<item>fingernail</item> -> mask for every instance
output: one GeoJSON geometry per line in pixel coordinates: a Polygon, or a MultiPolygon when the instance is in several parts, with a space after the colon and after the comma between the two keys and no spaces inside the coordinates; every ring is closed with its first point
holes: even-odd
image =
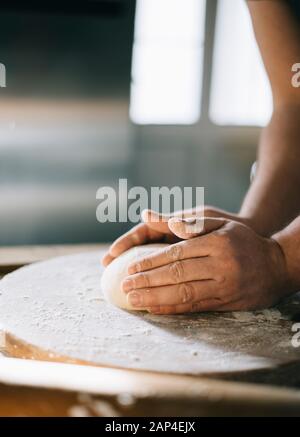
{"type": "Polygon", "coordinates": [[[122,283],[122,287],[123,291],[128,291],[132,289],[133,287],[133,283],[131,279],[125,279],[122,283]]]}
{"type": "Polygon", "coordinates": [[[127,298],[130,304],[134,307],[138,307],[142,305],[142,295],[140,293],[136,292],[133,292],[128,294],[127,298]]]}
{"type": "Polygon", "coordinates": [[[185,223],[185,232],[193,234],[193,233],[197,234],[202,232],[204,228],[204,222],[203,218],[199,217],[190,217],[183,220],[185,223]]]}
{"type": "Polygon", "coordinates": [[[192,225],[197,223],[197,219],[194,217],[187,217],[189,218],[184,218],[183,221],[184,222],[188,224],[192,225]]]}

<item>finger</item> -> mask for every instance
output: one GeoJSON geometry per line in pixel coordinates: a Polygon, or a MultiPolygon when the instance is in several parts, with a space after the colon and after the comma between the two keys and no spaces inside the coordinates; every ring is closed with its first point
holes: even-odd
{"type": "Polygon", "coordinates": [[[152,231],[150,233],[147,224],[141,223],[133,228],[123,235],[116,240],[111,246],[109,250],[109,255],[116,259],[119,255],[132,247],[144,244],[150,241],[160,241],[162,237],[160,233],[152,231]]]}
{"type": "Polygon", "coordinates": [[[131,247],[145,243],[147,239],[148,235],[148,230],[146,224],[139,224],[117,239],[111,246],[109,250],[109,254],[114,257],[116,257],[131,247]]]}
{"type": "Polygon", "coordinates": [[[202,258],[196,258],[173,262],[173,263],[144,272],[128,276],[124,280],[122,284],[122,288],[125,293],[140,288],[148,288],[176,284],[198,280],[214,279],[219,277],[218,269],[216,265],[216,260],[212,257],[204,257],[202,258]]]}
{"type": "Polygon", "coordinates": [[[168,224],[171,231],[181,239],[189,239],[194,238],[201,235],[207,234],[218,229],[224,225],[228,221],[226,219],[220,218],[197,217],[183,218],[174,217],[169,219],[168,224]]]}
{"type": "Polygon", "coordinates": [[[168,221],[172,215],[168,214],[163,214],[155,212],[156,211],[145,209],[147,210],[143,210],[141,215],[143,222],[147,224],[150,228],[156,231],[164,233],[164,234],[171,235],[172,233],[168,226],[168,221]]]}
{"type": "Polygon", "coordinates": [[[154,314],[180,314],[185,313],[208,312],[212,311],[221,312],[242,311],[246,309],[245,304],[237,297],[232,296],[232,299],[226,303],[217,297],[205,299],[195,303],[188,303],[180,305],[169,305],[151,306],[147,308],[147,311],[154,314]]]}
{"type": "Polygon", "coordinates": [[[165,233],[167,236],[170,235],[173,237],[173,233],[168,225],[168,221],[173,217],[183,218],[190,217],[195,217],[195,210],[193,209],[176,211],[171,214],[165,214],[159,213],[153,210],[145,209],[141,214],[143,222],[148,224],[149,227],[154,230],[165,233]]]}
{"type": "Polygon", "coordinates": [[[200,302],[192,304],[172,305],[166,305],[151,307],[147,307],[147,311],[153,314],[160,315],[171,315],[189,313],[205,312],[216,311],[221,311],[223,305],[221,301],[217,299],[207,299],[200,302]]]}
{"type": "Polygon", "coordinates": [[[131,306],[138,308],[169,305],[182,305],[196,303],[196,302],[217,297],[218,293],[218,284],[212,280],[194,281],[185,283],[152,288],[135,290],[128,293],[127,299],[131,306]]]}
{"type": "Polygon", "coordinates": [[[113,260],[115,258],[113,257],[108,253],[107,253],[102,257],[101,262],[104,267],[108,266],[113,260]]]}
{"type": "Polygon", "coordinates": [[[131,275],[137,273],[146,271],[178,261],[194,258],[210,256],[214,254],[217,244],[216,239],[209,238],[209,236],[204,236],[187,241],[183,241],[158,250],[150,254],[139,259],[128,266],[128,273],[131,275]]]}
{"type": "MultiPolygon", "coordinates": [[[[174,215],[168,214],[164,214],[158,213],[152,210],[146,210],[148,209],[142,211],[142,219],[148,226],[152,231],[160,232],[163,234],[165,234],[164,239],[165,242],[171,244],[181,240],[178,236],[173,234],[168,225],[168,220],[174,215]]],[[[188,216],[193,213],[188,211],[186,213],[182,211],[179,211],[173,214],[180,217],[184,216],[188,216]]]]}

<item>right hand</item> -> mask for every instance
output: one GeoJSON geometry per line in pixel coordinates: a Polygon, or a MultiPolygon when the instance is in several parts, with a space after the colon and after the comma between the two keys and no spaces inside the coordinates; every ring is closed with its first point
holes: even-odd
{"type": "MultiPolygon", "coordinates": [[[[203,217],[223,218],[240,222],[246,224],[246,220],[241,218],[237,215],[228,213],[220,209],[212,207],[206,207],[198,210],[196,209],[181,211],[171,214],[160,214],[151,210],[144,210],[142,213],[142,218],[143,222],[137,225],[116,240],[110,247],[108,251],[104,256],[101,263],[105,266],[109,265],[113,260],[132,247],[150,243],[165,243],[172,244],[180,241],[181,239],[172,232],[169,227],[168,222],[171,218],[178,216],[184,218],[193,217],[196,215],[203,217]]],[[[203,233],[207,233],[209,230],[205,229],[205,220],[204,225],[203,233]]]]}

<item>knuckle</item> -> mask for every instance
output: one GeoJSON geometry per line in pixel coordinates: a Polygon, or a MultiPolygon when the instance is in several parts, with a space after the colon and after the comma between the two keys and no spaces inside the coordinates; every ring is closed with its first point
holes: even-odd
{"type": "Polygon", "coordinates": [[[141,285],[141,286],[150,287],[150,280],[148,275],[143,273],[142,273],[140,274],[139,275],[139,279],[136,281],[138,286],[141,285]]]}
{"type": "Polygon", "coordinates": [[[170,265],[170,273],[172,280],[176,283],[180,282],[183,278],[184,274],[184,271],[182,263],[178,261],[177,261],[170,265]]]}
{"type": "Polygon", "coordinates": [[[226,277],[225,275],[221,273],[217,273],[215,278],[216,282],[218,282],[219,285],[221,285],[225,283],[226,281],[226,277]]]}
{"type": "Polygon", "coordinates": [[[223,231],[219,233],[218,232],[218,237],[219,241],[218,245],[223,257],[224,255],[230,260],[234,260],[236,257],[238,250],[236,249],[238,249],[234,235],[230,234],[229,232],[223,231]]]}
{"type": "Polygon", "coordinates": [[[185,304],[193,301],[194,299],[194,291],[193,286],[189,283],[184,283],[179,285],[179,292],[181,300],[182,303],[185,304]]]}
{"type": "Polygon", "coordinates": [[[232,239],[229,233],[225,230],[221,230],[217,232],[218,237],[222,245],[227,247],[231,245],[232,239]]]}
{"type": "Polygon", "coordinates": [[[144,259],[139,260],[136,265],[139,272],[142,272],[144,270],[148,270],[152,268],[152,263],[151,259],[147,258],[142,258],[144,259]]]}
{"type": "Polygon", "coordinates": [[[131,242],[133,245],[137,245],[141,244],[141,239],[139,234],[137,233],[139,232],[136,232],[132,233],[129,237],[131,241],[131,242]]]}
{"type": "Polygon", "coordinates": [[[181,245],[171,245],[170,247],[166,249],[166,253],[169,260],[174,261],[181,259],[183,251],[183,249],[181,245]]]}

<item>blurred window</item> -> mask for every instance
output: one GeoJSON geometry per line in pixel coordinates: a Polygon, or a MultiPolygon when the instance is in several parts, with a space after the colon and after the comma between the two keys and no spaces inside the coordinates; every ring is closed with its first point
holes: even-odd
{"type": "Polygon", "coordinates": [[[210,116],[213,122],[220,125],[235,125],[262,126],[266,124],[272,112],[272,98],[270,86],[255,38],[249,12],[245,1],[239,0],[219,0],[218,5],[212,75],[212,84],[210,100],[210,116]]]}
{"type": "Polygon", "coordinates": [[[200,110],[204,36],[205,8],[206,0],[137,0],[132,72],[131,99],[130,111],[131,119],[138,124],[191,124],[198,121],[200,114],[200,110]]]}
{"type": "MultiPolygon", "coordinates": [[[[212,50],[209,46],[205,47],[205,18],[207,8],[205,0],[137,0],[135,28],[135,39],[133,51],[130,117],[137,124],[174,124],[178,125],[193,124],[199,121],[202,96],[203,67],[204,50],[212,50]]],[[[269,83],[255,39],[246,2],[242,0],[218,0],[215,34],[215,41],[213,49],[213,64],[209,67],[212,78],[209,99],[209,115],[212,122],[218,125],[247,126],[260,126],[266,124],[272,111],[272,97],[269,83]]],[[[206,32],[214,32],[210,27],[206,32]]]]}

